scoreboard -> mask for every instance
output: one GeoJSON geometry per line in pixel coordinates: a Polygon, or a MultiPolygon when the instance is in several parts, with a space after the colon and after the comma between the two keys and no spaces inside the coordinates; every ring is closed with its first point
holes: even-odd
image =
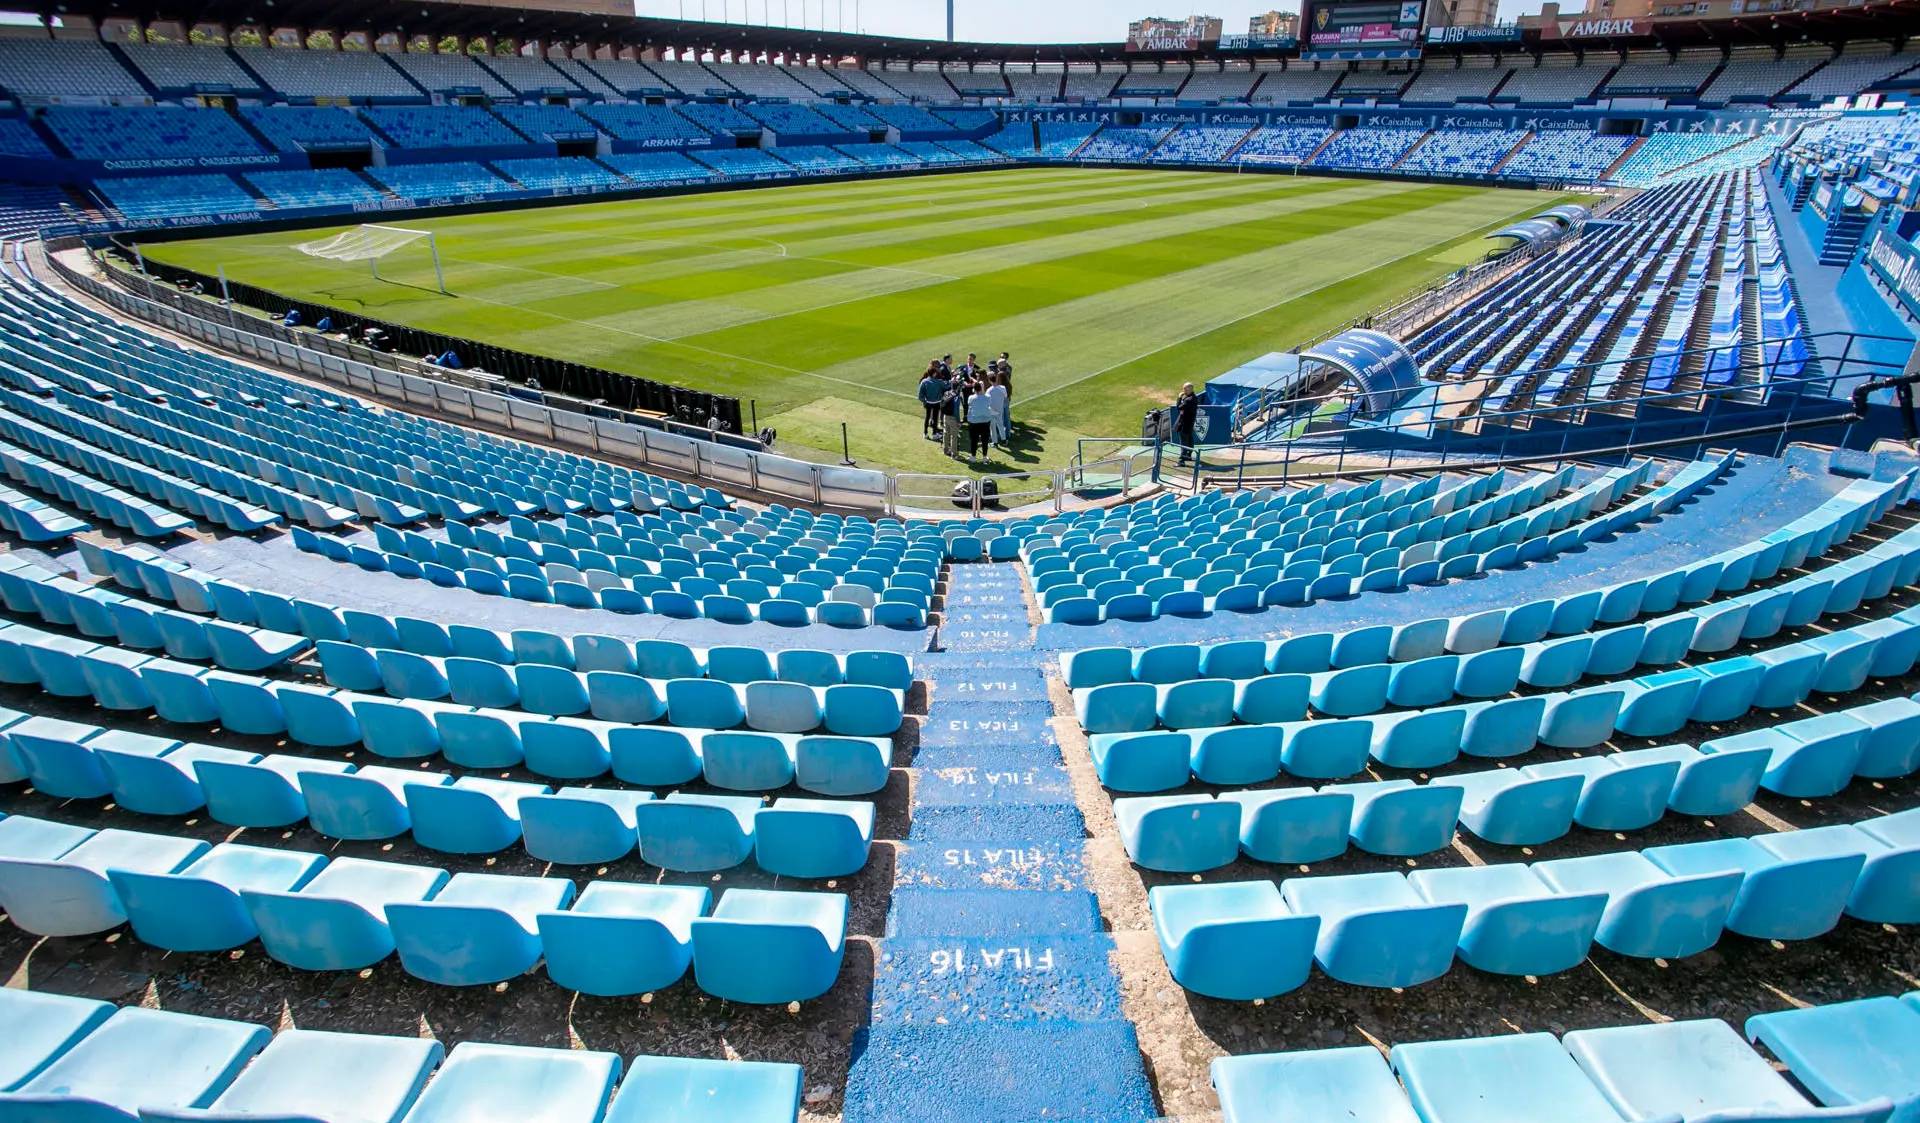
{"type": "Polygon", "coordinates": [[[1350,52],[1355,57],[1418,51],[1424,14],[1424,0],[1308,0],[1305,16],[1304,47],[1316,55],[1337,57],[1350,52]]]}

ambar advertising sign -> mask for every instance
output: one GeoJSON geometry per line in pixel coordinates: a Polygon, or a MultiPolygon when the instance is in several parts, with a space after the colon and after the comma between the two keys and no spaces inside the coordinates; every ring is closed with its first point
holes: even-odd
{"type": "Polygon", "coordinates": [[[1201,39],[1180,33],[1168,32],[1151,32],[1128,40],[1127,47],[1128,51],[1145,52],[1188,52],[1196,50],[1203,44],[1201,39]]]}

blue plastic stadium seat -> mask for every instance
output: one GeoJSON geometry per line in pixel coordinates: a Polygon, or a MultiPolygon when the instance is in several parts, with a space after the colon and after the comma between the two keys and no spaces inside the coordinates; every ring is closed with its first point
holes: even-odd
{"type": "Polygon", "coordinates": [[[653,798],[653,793],[633,790],[565,787],[552,794],[527,794],[517,801],[527,853],[544,861],[575,865],[609,863],[634,852],[637,842],[634,807],[653,798]]]}
{"type": "Polygon", "coordinates": [[[212,1102],[270,1040],[273,1034],[263,1026],[135,1007],[121,1009],[28,1080],[0,1096],[0,1116],[28,1120],[133,1120],[141,1109],[161,1110],[203,1107],[212,1102]]]}
{"type": "Polygon", "coordinates": [[[1463,904],[1431,904],[1419,895],[1399,873],[1290,878],[1280,886],[1286,902],[1295,912],[1317,914],[1321,920],[1314,957],[1324,972],[1340,981],[1361,986],[1404,987],[1435,979],[1451,966],[1468,908],[1463,904]]]}
{"type": "Polygon", "coordinates": [[[799,1065],[692,1058],[641,1056],[633,1058],[628,1074],[606,1116],[606,1123],[779,1123],[797,1117],[802,1090],[802,1071],[799,1065]]]}
{"type": "Polygon", "coordinates": [[[403,786],[414,840],[428,849],[446,853],[483,854],[498,852],[520,841],[522,834],[521,803],[528,797],[548,794],[551,790],[543,785],[470,776],[458,778],[451,785],[430,782],[403,786]]]}
{"type": "Polygon", "coordinates": [[[139,872],[117,867],[107,873],[138,938],[144,943],[171,951],[194,952],[221,951],[244,945],[258,934],[241,894],[242,890],[297,891],[326,865],[325,857],[315,854],[222,842],[175,872],[139,872]]]}
{"type": "Polygon", "coordinates": [[[1343,1119],[1364,1120],[1368,1123],[1421,1123],[1379,1050],[1365,1045],[1316,1051],[1222,1057],[1211,1062],[1212,1081],[1219,1095],[1224,1123],[1264,1123],[1275,1118],[1275,1105],[1284,1104],[1299,1121],[1343,1119]]]}
{"type": "Polygon", "coordinates": [[[1607,893],[1609,902],[1595,940],[1619,954],[1648,958],[1680,959],[1712,947],[1722,934],[1744,877],[1739,871],[1726,869],[1698,875],[1671,875],[1639,852],[1621,852],[1536,863],[1533,869],[1542,879],[1562,893],[1607,893]]]}
{"type": "Polygon", "coordinates": [[[1865,853],[1839,853],[1795,859],[1782,858],[1748,838],[1730,838],[1648,848],[1642,854],[1665,872],[1682,876],[1736,870],[1745,875],[1726,922],[1729,930],[1758,939],[1788,940],[1812,938],[1830,930],[1840,921],[1865,862],[1865,853]]]}
{"type": "Polygon", "coordinates": [[[1621,1123],[1622,1117],[1551,1034],[1525,1033],[1455,1041],[1440,1041],[1395,1045],[1389,1059],[1399,1076],[1422,1123],[1519,1123],[1524,1120],[1552,1119],[1560,1123],[1621,1123]]]}
{"type": "Polygon", "coordinates": [[[783,876],[818,879],[846,876],[858,871],[867,862],[874,826],[874,804],[862,801],[824,800],[784,798],[757,812],[754,822],[756,863],[765,871],[783,876]]]}
{"type": "Polygon", "coordinates": [[[634,809],[639,849],[642,860],[665,869],[683,872],[707,872],[730,868],[744,862],[752,853],[755,817],[761,806],[759,797],[695,795],[677,792],[663,799],[639,804],[634,809]]]}
{"type": "Polygon", "coordinates": [[[1239,857],[1241,805],[1231,801],[1216,801],[1206,795],[1115,799],[1113,807],[1121,839],[1130,859],[1144,868],[1173,873],[1195,873],[1228,865],[1239,857]]]}
{"type": "Polygon", "coordinates": [[[1413,871],[1407,879],[1422,898],[1437,904],[1463,904],[1468,911],[1457,949],[1461,960],[1480,970],[1509,975],[1545,975],[1571,969],[1587,958],[1608,899],[1604,893],[1562,894],[1522,864],[1500,864],[1413,871]]]}
{"type": "Polygon", "coordinates": [[[1148,894],[1157,938],[1175,980],[1188,990],[1218,998],[1240,1000],[1274,997],[1302,986],[1310,974],[1319,918],[1294,914],[1273,882],[1156,886],[1148,894]]]}
{"type": "Polygon", "coordinates": [[[241,892],[268,954],[282,963],[305,970],[352,970],[376,964],[394,951],[394,943],[385,912],[386,905],[427,900],[449,880],[447,872],[436,868],[348,858],[336,859],[302,887],[289,893],[250,889],[241,892]]]}
{"type": "Polygon", "coordinates": [[[107,875],[110,869],[169,874],[182,868],[210,849],[205,842],[117,829],[76,835],[56,830],[35,830],[31,821],[16,828],[27,845],[0,844],[0,906],[17,927],[39,936],[76,936],[105,931],[124,923],[127,915],[107,875]]]}
{"type": "MultiPolygon", "coordinates": [[[[1873,1104],[1887,1097],[1909,1101],[1920,1082],[1920,1055],[1910,1045],[1920,1031],[1920,1000],[1879,997],[1835,1004],[1782,1010],[1749,1018],[1744,1034],[1776,1056],[1819,1103],[1833,1106],[1873,1104]]],[[[1896,1113],[1894,1119],[1906,1123],[1906,1114],[1896,1113]]]]}
{"type": "Polygon", "coordinates": [[[10,1028],[5,1041],[0,1043],[0,1092],[13,1091],[74,1047],[116,1013],[116,1007],[107,1002],[10,987],[0,991],[0,1017],[10,1028]]]}
{"type": "Polygon", "coordinates": [[[602,1118],[622,1067],[620,1058],[612,1053],[464,1042],[452,1050],[434,1078],[404,1118],[404,1123],[523,1123],[527,1120],[597,1121],[602,1118]]]}
{"type": "Polygon", "coordinates": [[[708,909],[709,891],[703,887],[664,886],[598,881],[590,884],[567,911],[545,910],[536,917],[550,977],[559,985],[588,994],[607,996],[641,994],[671,986],[683,976],[692,962],[691,923],[708,909]]]}
{"type": "Polygon", "coordinates": [[[430,1039],[289,1029],[281,1032],[204,1111],[143,1108],[140,1118],[158,1123],[188,1123],[192,1120],[214,1120],[315,1118],[395,1123],[412,1105],[443,1055],[443,1045],[430,1039]]]}
{"type": "Polygon", "coordinates": [[[720,998],[752,1004],[774,1004],[808,1000],[824,994],[837,978],[844,955],[848,902],[843,894],[731,889],[724,892],[710,915],[692,920],[695,977],[702,989],[720,998]]]}
{"type": "Polygon", "coordinates": [[[564,879],[460,872],[424,901],[391,901],[384,907],[402,966],[410,974],[425,981],[455,986],[492,984],[511,979],[529,970],[542,956],[536,917],[541,913],[563,908],[574,899],[574,884],[564,879]]]}

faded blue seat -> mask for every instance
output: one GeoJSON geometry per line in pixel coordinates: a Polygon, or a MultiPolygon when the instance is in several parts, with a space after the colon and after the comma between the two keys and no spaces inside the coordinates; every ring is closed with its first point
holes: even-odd
{"type": "Polygon", "coordinates": [[[318,854],[222,842],[173,872],[145,872],[116,867],[106,871],[137,937],[144,943],[171,951],[192,952],[222,951],[244,945],[258,934],[240,892],[250,889],[287,892],[301,888],[326,865],[326,859],[318,854]]]}
{"type": "Polygon", "coordinates": [[[1846,715],[1867,727],[1866,740],[1854,772],[1857,776],[1878,779],[1906,776],[1920,769],[1920,703],[1908,698],[1892,698],[1851,709],[1846,715]]]}
{"type": "Polygon", "coordinates": [[[470,768],[496,769],[517,766],[525,760],[525,752],[519,731],[522,724],[537,724],[539,719],[519,719],[517,714],[499,712],[444,710],[432,715],[439,736],[441,752],[449,762],[470,768]]]}
{"type": "Polygon", "coordinates": [[[898,692],[880,687],[862,684],[849,683],[825,687],[822,711],[822,722],[827,732],[855,736],[890,736],[900,728],[903,720],[902,702],[898,692]]]}
{"type": "MultiPolygon", "coordinates": [[[[1467,704],[1459,708],[1465,713],[1460,749],[1463,754],[1483,758],[1504,758],[1530,751],[1540,739],[1542,724],[1553,696],[1538,695],[1533,696],[1467,704]]],[[[1611,721],[1607,735],[1611,735],[1611,721]]]]}
{"type": "Polygon", "coordinates": [[[207,842],[114,829],[76,835],[56,830],[39,830],[31,820],[17,829],[35,837],[26,845],[0,846],[0,907],[17,927],[39,936],[79,936],[105,931],[125,922],[126,916],[118,895],[108,877],[108,870],[160,873],[175,872],[208,851],[207,842]]]}
{"type": "Polygon", "coordinates": [[[615,727],[607,731],[607,744],[613,774],[625,782],[648,786],[673,786],[686,782],[702,774],[699,744],[683,731],[658,727],[615,727]]]}
{"type": "Polygon", "coordinates": [[[203,1107],[212,1102],[273,1036],[264,1026],[136,1007],[122,1008],[59,1057],[10,1092],[0,1095],[0,1117],[25,1120],[131,1121],[142,1108],[159,1110],[203,1107]]]}
{"type": "Polygon", "coordinates": [[[410,974],[425,981],[455,986],[492,984],[522,975],[541,959],[541,947],[536,918],[542,912],[565,908],[573,899],[576,887],[567,879],[460,872],[425,901],[390,901],[384,908],[402,966],[410,974]]]}
{"type": "Polygon", "coordinates": [[[1606,754],[1531,765],[1522,770],[1530,779],[1545,780],[1573,777],[1580,783],[1572,820],[1587,829],[1610,831],[1640,830],[1658,821],[1666,812],[1680,773],[1679,760],[1641,760],[1628,753],[1606,754]]]}
{"type": "Polygon", "coordinates": [[[722,731],[706,734],[702,739],[701,753],[705,778],[712,786],[733,791],[769,791],[787,786],[795,776],[795,748],[792,738],[767,733],[722,731]]]}
{"type": "Polygon", "coordinates": [[[522,831],[520,804],[526,797],[549,794],[550,789],[543,785],[467,775],[449,785],[431,782],[403,785],[414,840],[429,850],[463,854],[484,854],[498,852],[521,840],[522,831]]]}
{"type": "Polygon", "coordinates": [[[745,712],[740,693],[734,685],[710,679],[672,679],[667,682],[665,691],[668,722],[675,726],[709,729],[727,729],[745,723],[745,712]]]}
{"type": "Polygon", "coordinates": [[[1608,899],[1604,893],[1561,894],[1523,864],[1500,864],[1421,870],[1407,874],[1408,881],[1421,897],[1436,904],[1463,904],[1468,910],[1457,949],[1461,960],[1480,970],[1511,975],[1546,975],[1572,969],[1587,958],[1608,899]]]}
{"type": "Polygon", "coordinates": [[[1367,1123],[1423,1123],[1413,1111],[1388,1064],[1377,1049],[1367,1045],[1311,1051],[1230,1056],[1215,1059],[1211,1066],[1212,1081],[1221,1101],[1223,1123],[1268,1123],[1275,1118],[1275,1105],[1285,1104],[1300,1122],[1346,1118],[1367,1123]]]}
{"type": "Polygon", "coordinates": [[[637,842],[634,807],[653,798],[653,793],[613,788],[564,787],[552,794],[526,794],[517,802],[527,853],[544,861],[562,864],[589,865],[613,862],[634,852],[637,842]]]}
{"type": "Polygon", "coordinates": [[[783,798],[758,811],[754,820],[754,854],[760,868],[775,875],[812,879],[836,878],[853,874],[866,865],[874,828],[875,805],[866,801],[783,798]]]}
{"type": "Polygon", "coordinates": [[[1184,732],[1159,732],[1093,735],[1089,739],[1089,751],[1102,784],[1111,790],[1125,792],[1163,791],[1184,785],[1193,771],[1193,737],[1184,732]]]}
{"type": "Polygon", "coordinates": [[[606,1052],[464,1042],[454,1047],[430,1084],[404,1118],[404,1123],[525,1123],[530,1120],[550,1120],[556,1123],[599,1123],[622,1067],[619,1056],[606,1052]]]}
{"type": "Polygon", "coordinates": [[[1890,1101],[1819,1111],[1726,1023],[1714,1018],[1574,1031],[1566,1034],[1562,1045],[1618,1112],[1626,1119],[1684,1118],[1688,1120],[1722,1118],[1790,1123],[1870,1123],[1885,1119],[1892,1106],[1890,1101]]]}
{"type": "Polygon", "coordinates": [[[1838,924],[1865,863],[1865,853],[1841,853],[1786,860],[1747,838],[1727,838],[1649,848],[1642,853],[1650,862],[1672,875],[1688,876],[1738,869],[1744,876],[1727,921],[1728,930],[1758,939],[1787,940],[1805,939],[1824,934],[1838,924]]]}
{"type": "Polygon", "coordinates": [[[1452,842],[1461,809],[1461,789],[1443,784],[1417,784],[1410,780],[1385,780],[1350,784],[1330,785],[1320,790],[1326,794],[1346,794],[1354,799],[1349,830],[1354,845],[1370,853],[1399,856],[1424,854],[1447,847],[1452,842]]]}
{"type": "Polygon", "coordinates": [[[1312,680],[1309,675],[1292,673],[1258,675],[1235,683],[1233,713],[1240,721],[1257,724],[1304,720],[1307,715],[1312,680]]]}
{"type": "Polygon", "coordinates": [[[891,767],[891,740],[877,738],[862,738],[831,735],[800,736],[794,744],[794,781],[805,790],[824,795],[840,796],[863,795],[879,791],[887,785],[891,767]]]}
{"type": "MultiPolygon", "coordinates": [[[[1287,727],[1279,725],[1243,725],[1206,730],[1197,730],[1187,734],[1191,748],[1190,764],[1192,775],[1209,784],[1240,785],[1266,782],[1279,774],[1287,727]]],[[[1161,742],[1142,742],[1155,746],[1161,742]]]]}
{"type": "Polygon", "coordinates": [[[249,763],[202,759],[193,764],[211,818],[228,825],[247,827],[285,827],[307,818],[308,811],[301,778],[305,772],[350,773],[356,768],[348,762],[279,754],[269,754],[249,763]]]}
{"type": "Polygon", "coordinates": [[[1680,767],[1667,803],[1671,810],[1685,815],[1708,816],[1733,814],[1752,803],[1759,789],[1770,753],[1767,748],[1735,749],[1705,755],[1689,745],[1668,745],[1628,751],[1614,756],[1624,767],[1667,762],[1677,763],[1680,767]]]}
{"type": "Polygon", "coordinates": [[[44,717],[31,717],[8,728],[5,734],[16,760],[36,790],[57,799],[96,799],[111,793],[113,781],[104,762],[95,750],[110,746],[130,755],[160,758],[180,745],[179,741],[115,730],[105,730],[93,725],[44,717]]]}
{"type": "Polygon", "coordinates": [[[536,916],[549,977],[561,986],[587,994],[609,996],[642,994],[672,986],[684,975],[692,961],[691,923],[708,909],[709,890],[696,886],[647,885],[597,880],[586,887],[569,909],[543,911],[536,916]]]}
{"type": "Polygon", "coordinates": [[[775,733],[803,733],[812,731],[820,725],[823,717],[822,701],[817,688],[803,684],[778,681],[757,681],[744,684],[745,723],[752,729],[775,733]]]}
{"type": "Polygon", "coordinates": [[[0,1093],[14,1090],[77,1045],[112,1016],[117,1009],[112,1003],[10,987],[0,991],[0,1018],[9,1026],[9,1033],[0,1046],[0,1093]]]}
{"type": "Polygon", "coordinates": [[[1861,853],[1866,859],[1847,904],[1847,913],[1856,919],[1885,924],[1907,924],[1920,922],[1920,895],[1913,886],[1920,883],[1920,816],[1912,809],[1850,825],[1841,824],[1755,837],[1755,844],[1780,859],[1792,860],[1861,853]]]}
{"type": "Polygon", "coordinates": [[[1382,987],[1407,987],[1436,978],[1450,967],[1468,908],[1461,904],[1434,905],[1421,898],[1398,872],[1327,877],[1292,877],[1281,884],[1281,893],[1294,912],[1318,914],[1321,922],[1314,955],[1322,970],[1337,980],[1355,985],[1382,987]]]}
{"type": "Polygon", "coordinates": [[[617,733],[634,727],[583,718],[568,718],[554,721],[524,720],[520,723],[519,732],[527,768],[544,777],[559,779],[590,779],[606,773],[612,764],[612,738],[617,733]]]}
{"type": "Polygon", "coordinates": [[[503,708],[519,706],[520,698],[519,685],[511,667],[496,661],[455,655],[445,660],[443,666],[452,699],[463,705],[479,707],[503,708]]]}
{"type": "Polygon", "coordinates": [[[1783,1010],[1748,1018],[1744,1035],[1766,1047],[1820,1103],[1833,1106],[1874,1104],[1885,1097],[1905,1101],[1893,1118],[1900,1123],[1911,1123],[1913,1089],[1920,1086],[1920,1054],[1911,1044],[1920,1033],[1920,1000],[1877,997],[1855,1001],[1783,1010]]]}
{"type": "Polygon", "coordinates": [[[349,858],[335,859],[302,887],[291,892],[245,889],[240,892],[269,955],[280,962],[305,970],[354,970],[377,963],[395,950],[385,911],[386,905],[429,899],[449,879],[446,871],[437,868],[349,858]]]}
{"type": "Polygon", "coordinates": [[[407,803],[408,786],[452,783],[452,777],[445,773],[425,773],[374,765],[349,773],[302,771],[299,776],[311,827],[327,837],[352,840],[373,840],[395,837],[410,830],[411,818],[407,803]]]}
{"type": "Polygon", "coordinates": [[[530,662],[513,668],[515,680],[518,686],[521,707],[529,712],[554,716],[569,716],[587,713],[592,708],[584,676],[570,668],[530,662]]]}
{"type": "Polygon", "coordinates": [[[680,872],[707,872],[730,868],[744,862],[752,853],[755,817],[761,806],[759,797],[698,795],[676,792],[663,799],[640,804],[635,807],[636,832],[641,859],[653,865],[680,872]]]}
{"type": "Polygon", "coordinates": [[[608,1112],[604,1123],[778,1123],[797,1117],[802,1090],[802,1071],[799,1065],[760,1062],[645,1056],[633,1058],[627,1077],[608,1112]]]}
{"type": "Polygon", "coordinates": [[[1866,746],[1866,727],[1842,714],[1830,714],[1704,742],[1699,750],[1706,754],[1764,748],[1769,755],[1761,786],[1779,794],[1800,798],[1819,798],[1835,794],[1850,783],[1866,746]]]}
{"type": "Polygon", "coordinates": [[[1536,846],[1563,836],[1571,829],[1584,782],[1579,775],[1533,775],[1530,770],[1509,768],[1449,776],[1434,783],[1457,787],[1464,793],[1460,808],[1460,823],[1481,838],[1504,846],[1536,846]]]}
{"type": "Polygon", "coordinates": [[[1227,865],[1238,859],[1241,809],[1239,803],[1214,800],[1206,795],[1123,798],[1112,801],[1121,840],[1130,859],[1144,868],[1173,873],[1195,873],[1227,865]]]}
{"type": "Polygon", "coordinates": [[[396,1123],[417,1098],[443,1055],[443,1045],[431,1039],[292,1029],[282,1031],[204,1111],[142,1107],[142,1123],[189,1123],[193,1121],[322,1119],[358,1123],[396,1123]]]}
{"type": "Polygon", "coordinates": [[[848,904],[844,894],[732,889],[725,891],[710,915],[692,920],[695,978],[702,990],[726,1000],[757,1004],[775,1004],[808,1000],[826,993],[838,975],[844,954],[848,904]]]}
{"type": "Polygon", "coordinates": [[[1670,874],[1638,852],[1596,854],[1534,864],[1533,871],[1562,893],[1607,893],[1609,901],[1595,940],[1614,952],[1644,958],[1680,959],[1710,948],[1719,940],[1743,880],[1741,872],[1728,870],[1685,876],[1670,874]]]}
{"type": "Polygon", "coordinates": [[[1364,719],[1285,723],[1276,728],[1283,738],[1280,755],[1281,767],[1287,774],[1309,779],[1340,779],[1358,774],[1365,769],[1372,743],[1372,724],[1364,719]]]}
{"type": "Polygon", "coordinates": [[[1319,918],[1294,914],[1272,881],[1252,881],[1216,884],[1156,886],[1149,891],[1149,902],[1159,946],[1175,980],[1188,990],[1211,997],[1233,1000],[1268,998],[1294,990],[1305,983],[1311,971],[1319,918]]]}
{"type": "Polygon", "coordinates": [[[1248,856],[1258,861],[1292,865],[1310,864],[1337,856],[1348,849],[1355,798],[1348,792],[1291,788],[1259,791],[1223,792],[1218,800],[1240,804],[1240,845],[1248,856]]]}
{"type": "MultiPolygon", "coordinates": [[[[1622,1123],[1622,1117],[1550,1033],[1525,1033],[1452,1041],[1421,1042],[1394,1046],[1389,1056],[1422,1123],[1530,1123],[1550,1119],[1558,1123],[1622,1123]]],[[[1671,1116],[1658,1123],[1674,1123],[1671,1116]]]]}

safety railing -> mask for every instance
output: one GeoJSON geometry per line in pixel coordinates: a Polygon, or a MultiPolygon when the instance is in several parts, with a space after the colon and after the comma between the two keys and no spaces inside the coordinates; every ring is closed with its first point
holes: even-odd
{"type": "Polygon", "coordinates": [[[1262,486],[1310,479],[1349,478],[1454,465],[1492,466],[1600,458],[1658,450],[1673,452],[1742,440],[1748,448],[1771,443],[1776,454],[1796,431],[1836,430],[1834,443],[1845,443],[1867,415],[1847,390],[1864,382],[1879,391],[1920,380],[1904,374],[1907,339],[1834,331],[1800,339],[1814,358],[1784,351],[1785,340],[1691,350],[1672,355],[1677,373],[1658,390],[1645,390],[1646,357],[1510,375],[1424,383],[1421,398],[1377,421],[1358,418],[1346,407],[1348,391],[1302,396],[1268,428],[1269,438],[1200,447],[1186,466],[1171,461],[1168,442],[1160,442],[1156,476],[1178,486],[1262,486]],[[1529,385],[1500,399],[1507,408],[1490,409],[1494,393],[1516,380],[1529,385]],[[1757,363],[1738,358],[1755,350],[1766,358],[1757,363]]]}

